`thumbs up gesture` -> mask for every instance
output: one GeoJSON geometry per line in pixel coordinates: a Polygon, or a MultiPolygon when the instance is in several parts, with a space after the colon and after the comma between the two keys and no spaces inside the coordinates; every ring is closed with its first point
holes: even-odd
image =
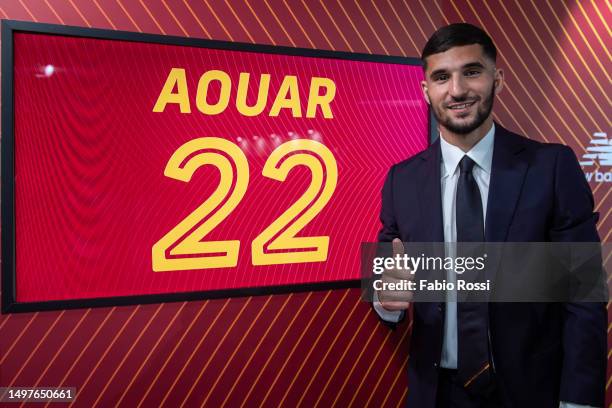
{"type": "MultiPolygon", "coordinates": [[[[412,281],[414,276],[409,269],[399,268],[385,268],[381,278],[383,290],[377,291],[378,298],[383,308],[391,311],[398,310],[407,310],[413,297],[412,291],[406,290],[388,290],[389,284],[399,284],[403,281],[412,281]]],[[[404,246],[400,239],[396,238],[392,241],[393,255],[394,259],[397,255],[404,256],[404,246]]]]}

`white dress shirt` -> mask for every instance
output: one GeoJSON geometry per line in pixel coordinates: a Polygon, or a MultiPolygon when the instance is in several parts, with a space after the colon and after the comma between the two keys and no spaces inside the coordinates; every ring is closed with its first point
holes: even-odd
{"type": "MultiPolygon", "coordinates": [[[[486,214],[493,153],[495,125],[493,125],[483,138],[466,153],[458,147],[449,143],[441,136],[440,141],[442,159],[441,164],[441,189],[444,237],[445,242],[457,242],[456,217],[456,192],[460,173],[459,162],[466,155],[475,162],[472,173],[480,191],[483,210],[483,225],[486,225],[486,214]]],[[[456,369],[458,365],[457,314],[456,291],[448,291],[446,304],[443,343],[440,365],[445,368],[456,369]]],[[[447,281],[456,283],[456,273],[452,270],[447,270],[447,281]]],[[[449,245],[448,250],[454,251],[454,247],[449,245]]]]}

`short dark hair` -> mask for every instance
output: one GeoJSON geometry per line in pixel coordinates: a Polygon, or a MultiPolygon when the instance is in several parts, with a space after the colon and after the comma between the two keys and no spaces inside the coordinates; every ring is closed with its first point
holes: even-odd
{"type": "Polygon", "coordinates": [[[430,55],[444,52],[454,47],[476,44],[481,44],[484,54],[495,62],[497,54],[496,48],[491,38],[485,31],[478,27],[468,23],[455,23],[440,28],[431,36],[425,45],[422,52],[421,58],[424,64],[424,70],[427,66],[426,59],[430,55]]]}

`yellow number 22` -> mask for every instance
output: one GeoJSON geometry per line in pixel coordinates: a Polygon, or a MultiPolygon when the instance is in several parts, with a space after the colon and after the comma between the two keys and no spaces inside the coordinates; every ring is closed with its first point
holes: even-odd
{"type": "MultiPolygon", "coordinates": [[[[249,180],[249,169],[246,157],[240,148],[228,140],[211,137],[203,137],[186,142],[172,155],[164,171],[165,176],[188,183],[197,169],[206,164],[214,165],[220,171],[220,183],[211,196],[152,246],[152,265],[155,272],[230,267],[237,266],[240,241],[201,241],[205,236],[230,214],[244,197],[249,180]]],[[[330,199],[337,185],[338,172],[336,160],[330,150],[323,144],[312,140],[300,139],[284,143],[273,151],[264,166],[263,176],[283,182],[294,167],[304,165],[310,169],[312,176],[311,183],[301,197],[252,241],[252,264],[259,265],[312,262],[322,262],[328,258],[329,236],[296,237],[297,233],[301,230],[320,212],[330,199]]]]}

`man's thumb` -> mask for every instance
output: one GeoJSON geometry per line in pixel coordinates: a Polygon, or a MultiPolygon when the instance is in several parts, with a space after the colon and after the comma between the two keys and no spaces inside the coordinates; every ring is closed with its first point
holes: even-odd
{"type": "Polygon", "coordinates": [[[398,238],[394,238],[392,242],[393,254],[393,256],[398,255],[403,255],[404,253],[404,247],[402,241],[398,238]]]}

